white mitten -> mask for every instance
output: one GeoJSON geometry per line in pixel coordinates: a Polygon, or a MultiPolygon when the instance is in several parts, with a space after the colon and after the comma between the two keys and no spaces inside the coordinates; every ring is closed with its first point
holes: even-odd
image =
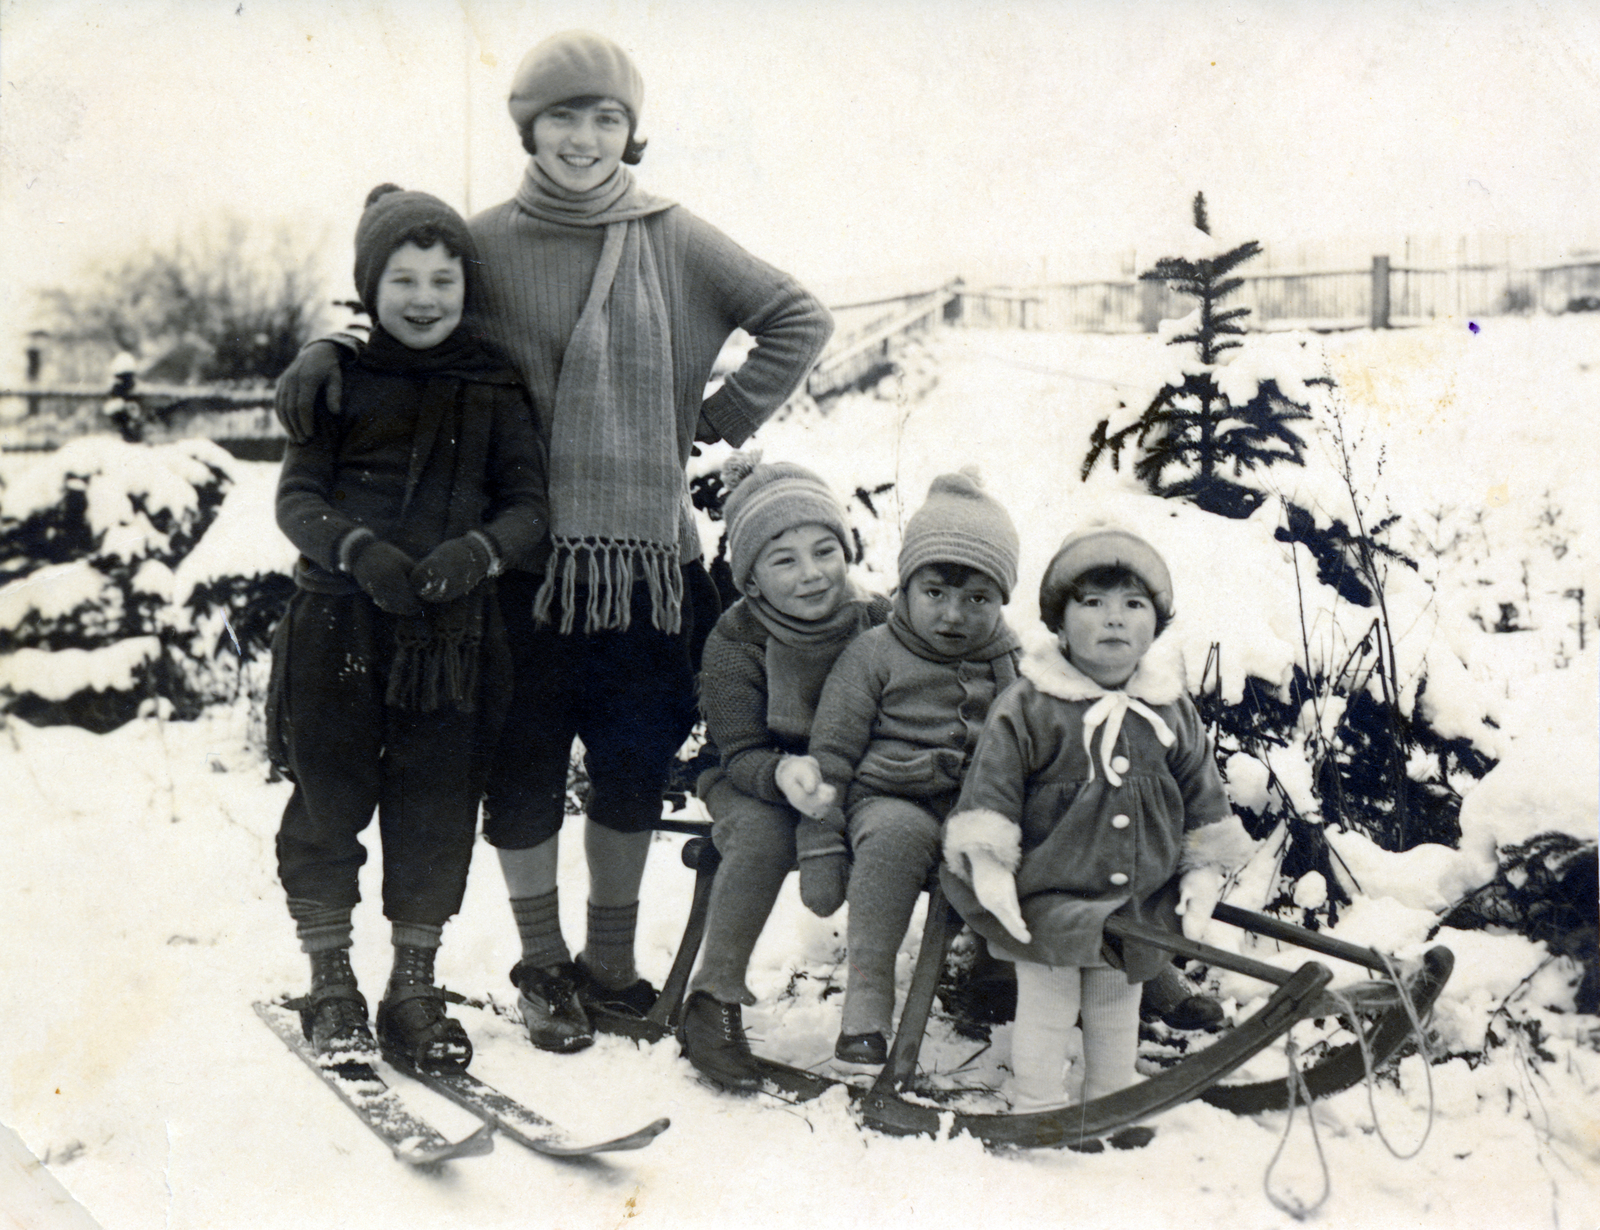
{"type": "Polygon", "coordinates": [[[804,815],[819,820],[834,803],[837,793],[834,787],[824,781],[819,763],[811,756],[783,755],[774,771],[775,782],[791,806],[804,815]]]}
{"type": "Polygon", "coordinates": [[[1017,893],[1015,874],[996,858],[975,852],[970,858],[971,880],[974,893],[981,905],[998,919],[1019,942],[1025,944],[1031,942],[1031,934],[1021,914],[1017,893]]]}
{"type": "Polygon", "coordinates": [[[1198,941],[1202,939],[1211,920],[1212,913],[1220,898],[1223,885],[1223,875],[1217,868],[1206,866],[1184,872],[1179,881],[1179,899],[1176,909],[1182,920],[1183,934],[1190,940],[1198,941]]]}

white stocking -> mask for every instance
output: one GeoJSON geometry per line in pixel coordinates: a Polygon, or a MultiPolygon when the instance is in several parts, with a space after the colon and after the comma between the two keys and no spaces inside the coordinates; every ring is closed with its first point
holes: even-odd
{"type": "Polygon", "coordinates": [[[1052,966],[1017,961],[1017,1006],[1012,1038],[1012,1112],[1025,1113],[1063,1106],[1067,1103],[1064,1075],[1071,1035],[1079,1014],[1081,968],[1074,966],[1052,966]]]}
{"type": "MultiPolygon", "coordinates": [[[[1122,971],[1098,965],[1082,970],[1082,1008],[1085,1075],[1084,1102],[1129,1086],[1139,1079],[1135,1069],[1142,984],[1129,982],[1122,971]]],[[[1020,1011],[1020,980],[1019,976],[1019,1015],[1020,1011]]]]}

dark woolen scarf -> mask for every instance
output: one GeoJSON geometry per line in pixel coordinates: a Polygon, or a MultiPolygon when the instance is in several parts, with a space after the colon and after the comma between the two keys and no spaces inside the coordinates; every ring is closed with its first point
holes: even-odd
{"type": "Polygon", "coordinates": [[[550,449],[549,496],[553,554],[534,602],[534,618],[547,623],[559,595],[562,634],[573,631],[578,588],[585,590],[584,633],[629,627],[633,582],[643,578],[649,587],[654,626],[671,633],[679,630],[682,593],[679,553],[686,496],[685,476],[677,458],[678,430],[669,317],[650,237],[640,220],[674,205],[639,189],[625,166],[592,191],[578,195],[562,189],[531,160],[515,199],[522,211],[547,222],[605,228],[602,250],[586,303],[564,352],[556,393],[550,449]]]}
{"type": "MultiPolygon", "coordinates": [[[[419,395],[422,405],[414,435],[401,519],[414,507],[431,507],[436,496],[446,499],[445,538],[457,537],[476,527],[472,495],[486,468],[493,416],[491,385],[518,385],[520,381],[507,362],[464,323],[438,346],[419,351],[400,344],[379,325],[356,362],[377,373],[402,375],[426,383],[419,395]],[[422,501],[413,502],[420,489],[426,489],[422,501]]],[[[449,704],[467,712],[474,709],[489,587],[483,584],[450,603],[428,604],[422,616],[394,616],[395,647],[385,700],[391,707],[429,712],[449,704]]]]}
{"type": "Polygon", "coordinates": [[[809,737],[822,687],[838,656],[855,636],[870,627],[873,596],[848,580],[849,593],[842,605],[828,618],[815,621],[797,620],[783,614],[762,598],[748,596],[743,600],[769,634],[765,655],[768,697],[767,726],[774,733],[802,741],[809,737]]]}
{"type": "Polygon", "coordinates": [[[911,625],[905,591],[899,590],[894,596],[888,625],[892,633],[903,646],[918,657],[940,664],[950,664],[962,661],[983,661],[991,663],[997,695],[1017,679],[1016,660],[1021,648],[1020,638],[1001,618],[988,642],[966,653],[952,655],[940,650],[920,636],[911,625]]]}

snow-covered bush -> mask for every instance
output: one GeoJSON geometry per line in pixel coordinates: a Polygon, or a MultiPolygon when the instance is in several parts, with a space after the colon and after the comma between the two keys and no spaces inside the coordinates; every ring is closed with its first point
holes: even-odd
{"type": "MultiPolygon", "coordinates": [[[[261,655],[290,583],[282,571],[248,562],[231,574],[217,570],[219,527],[238,463],[209,441],[187,440],[151,448],[98,436],[82,438],[11,473],[0,501],[0,697],[6,710],[37,724],[74,724],[100,733],[114,728],[153,704],[179,717],[192,717],[209,703],[238,695],[240,669],[261,655]]],[[[242,529],[256,558],[264,535],[277,536],[270,519],[242,529]]]]}

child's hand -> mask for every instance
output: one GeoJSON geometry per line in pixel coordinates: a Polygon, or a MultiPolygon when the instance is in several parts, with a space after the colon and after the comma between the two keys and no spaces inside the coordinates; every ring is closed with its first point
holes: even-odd
{"type": "Polygon", "coordinates": [[[793,808],[812,819],[820,819],[834,803],[837,793],[834,787],[824,781],[819,764],[812,756],[784,755],[774,770],[775,782],[793,808]]]}
{"type": "Polygon", "coordinates": [[[1021,914],[1017,893],[1015,875],[996,859],[979,855],[970,859],[973,891],[981,905],[999,920],[1018,941],[1025,944],[1031,942],[1031,934],[1021,914]]]}
{"type": "Polygon", "coordinates": [[[489,574],[493,564],[493,558],[487,545],[475,535],[465,535],[440,543],[414,568],[411,578],[417,594],[426,602],[439,603],[451,601],[471,591],[489,574]]]}
{"type": "Polygon", "coordinates": [[[291,441],[303,444],[312,437],[315,424],[315,409],[318,392],[325,392],[325,400],[330,412],[337,416],[340,410],[342,386],[342,371],[338,344],[315,340],[305,347],[280,377],[275,393],[275,412],[291,441]]]}
{"type": "Polygon", "coordinates": [[[1200,867],[1184,873],[1179,880],[1179,899],[1176,909],[1182,920],[1182,930],[1187,939],[1198,941],[1202,939],[1209,925],[1213,911],[1220,899],[1223,882],[1222,873],[1213,867],[1200,867]]]}
{"type": "Polygon", "coordinates": [[[350,572],[360,586],[382,610],[392,614],[411,616],[421,615],[424,609],[413,587],[411,574],[415,565],[411,558],[398,548],[373,536],[362,546],[350,565],[350,572]]]}

